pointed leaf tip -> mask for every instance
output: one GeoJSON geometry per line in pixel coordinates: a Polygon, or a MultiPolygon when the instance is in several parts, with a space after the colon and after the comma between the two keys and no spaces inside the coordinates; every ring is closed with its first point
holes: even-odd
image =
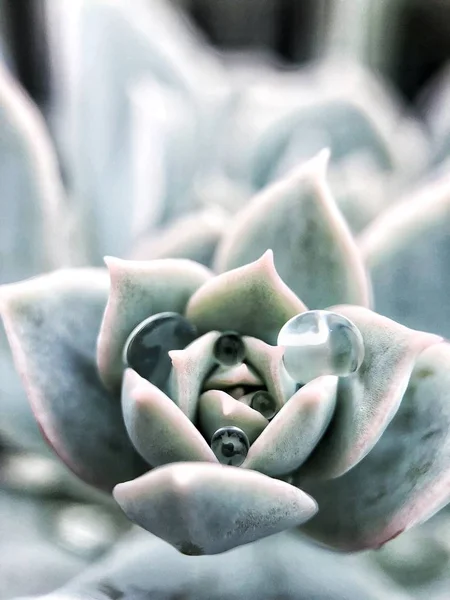
{"type": "Polygon", "coordinates": [[[110,292],[99,334],[97,349],[97,360],[101,378],[107,387],[114,390],[120,389],[123,371],[122,356],[123,347],[131,331],[146,318],[161,312],[177,312],[182,314],[190,297],[213,274],[206,267],[186,259],[163,259],[151,261],[129,261],[107,256],[105,260],[108,266],[111,280],[110,292]]]}
{"type": "Polygon", "coordinates": [[[315,177],[318,180],[325,180],[327,175],[331,154],[331,150],[328,148],[324,148],[308,161],[295,168],[287,175],[287,179],[297,177],[304,178],[307,174],[313,181],[315,177]]]}
{"type": "Polygon", "coordinates": [[[4,294],[4,310],[2,316],[17,368],[23,380],[32,409],[47,441],[67,466],[86,482],[109,491],[118,482],[143,472],[146,466],[133,448],[125,429],[121,410],[116,398],[105,390],[99,379],[95,363],[96,337],[108,294],[108,278],[105,269],[75,269],[55,272],[3,288],[4,294]]]}
{"type": "Polygon", "coordinates": [[[326,180],[326,174],[329,152],[325,150],[278,182],[274,183],[258,194],[235,218],[218,248],[216,258],[216,271],[225,272],[255,260],[269,248],[273,249],[274,263],[279,274],[285,283],[312,308],[324,308],[329,305],[345,302],[366,306],[370,305],[371,295],[370,284],[359,251],[347,225],[336,204],[326,180]]]}
{"type": "Polygon", "coordinates": [[[212,352],[214,344],[220,336],[220,333],[216,331],[210,331],[190,344],[183,350],[176,350],[168,352],[173,366],[168,383],[168,393],[175,403],[191,421],[195,420],[197,413],[197,406],[202,385],[207,375],[216,363],[212,352]]]}
{"type": "Polygon", "coordinates": [[[195,554],[216,554],[296,526],[310,519],[317,512],[317,505],[310,496],[288,484],[245,469],[201,463],[179,463],[157,469],[137,479],[116,486],[113,496],[131,520],[174,546],[184,553],[195,554]]]}
{"type": "Polygon", "coordinates": [[[213,330],[223,331],[234,330],[243,335],[248,335],[263,339],[269,343],[275,344],[279,330],[290,317],[307,310],[303,303],[279,276],[274,264],[272,251],[267,250],[254,262],[221,274],[207,281],[198,291],[194,293],[187,306],[186,313],[187,318],[196,325],[201,333],[213,330]]]}
{"type": "Polygon", "coordinates": [[[294,472],[301,466],[311,453],[329,425],[335,405],[337,382],[337,377],[331,376],[323,376],[312,381],[298,390],[282,408],[264,430],[252,446],[243,467],[256,470],[271,476],[279,476],[294,472]]]}

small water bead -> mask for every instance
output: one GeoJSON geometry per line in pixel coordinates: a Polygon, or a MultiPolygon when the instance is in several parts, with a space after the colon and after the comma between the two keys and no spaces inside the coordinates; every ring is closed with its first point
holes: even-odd
{"type": "Polygon", "coordinates": [[[230,331],[231,332],[224,332],[217,340],[214,346],[213,352],[214,356],[219,363],[225,366],[232,366],[243,362],[245,355],[245,348],[244,343],[241,337],[238,333],[230,331]]]}
{"type": "Polygon", "coordinates": [[[272,395],[267,392],[263,390],[255,392],[252,398],[250,406],[255,410],[259,412],[263,416],[269,420],[273,418],[277,412],[277,407],[276,402],[272,395]]]}
{"type": "Polygon", "coordinates": [[[153,315],[140,323],[131,333],[124,347],[123,359],[125,365],[132,368],[141,376],[161,388],[165,385],[169,376],[172,364],[168,352],[172,350],[178,350],[183,349],[197,338],[198,334],[196,328],[185,318],[177,313],[165,312],[153,315]]]}
{"type": "Polygon", "coordinates": [[[232,466],[240,466],[244,461],[247,456],[250,444],[247,435],[240,428],[233,426],[226,426],[217,430],[212,437],[211,442],[211,447],[216,457],[221,464],[232,466]]]}
{"type": "Polygon", "coordinates": [[[278,336],[277,345],[285,347],[284,364],[288,373],[296,382],[304,384],[319,376],[326,375],[336,375],[345,378],[358,370],[364,360],[364,344],[362,336],[355,324],[345,317],[333,312],[322,310],[313,310],[298,315],[289,320],[281,329],[278,336]]]}

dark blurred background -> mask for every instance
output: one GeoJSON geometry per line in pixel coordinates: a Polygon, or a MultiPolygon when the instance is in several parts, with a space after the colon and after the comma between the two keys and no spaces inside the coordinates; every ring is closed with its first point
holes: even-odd
{"type": "MultiPolygon", "coordinates": [[[[320,53],[336,5],[343,0],[166,0],[181,6],[204,34],[205,38],[217,48],[229,50],[254,49],[270,49],[288,65],[303,63],[320,53]]],[[[450,0],[355,0],[374,22],[382,16],[382,37],[390,51],[384,54],[368,39],[368,60],[374,69],[381,72],[394,82],[406,99],[413,100],[418,92],[450,57],[450,0]]],[[[41,105],[45,104],[51,92],[52,78],[52,60],[49,49],[46,13],[46,0],[0,0],[1,24],[6,42],[5,50],[20,80],[31,96],[41,105]]]]}

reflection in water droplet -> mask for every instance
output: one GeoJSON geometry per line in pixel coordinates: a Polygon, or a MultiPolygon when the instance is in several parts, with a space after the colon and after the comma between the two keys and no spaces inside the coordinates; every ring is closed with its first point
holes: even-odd
{"type": "Polygon", "coordinates": [[[285,367],[290,376],[297,382],[304,384],[321,375],[336,375],[342,377],[350,375],[359,369],[364,359],[364,343],[360,331],[350,320],[343,316],[329,311],[316,310],[299,314],[288,321],[279,332],[277,345],[285,347],[284,360],[285,367]]]}
{"type": "Polygon", "coordinates": [[[231,426],[227,426],[217,430],[214,434],[211,441],[211,447],[215,455],[220,463],[231,466],[240,466],[244,461],[248,453],[249,447],[249,441],[246,434],[242,430],[237,427],[231,426]]]}

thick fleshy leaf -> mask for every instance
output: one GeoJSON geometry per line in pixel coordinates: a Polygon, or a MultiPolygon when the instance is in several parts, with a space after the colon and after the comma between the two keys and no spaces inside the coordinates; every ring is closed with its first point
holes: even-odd
{"type": "Polygon", "coordinates": [[[284,348],[277,346],[272,346],[256,338],[245,336],[244,341],[246,349],[246,356],[248,361],[263,378],[268,391],[275,399],[279,409],[283,406],[295,392],[297,385],[288,374],[284,366],[283,360],[284,348]]]}
{"type": "Polygon", "coordinates": [[[359,237],[359,247],[371,274],[377,311],[410,327],[441,334],[450,338],[450,304],[441,300],[450,295],[450,278],[448,272],[448,259],[450,251],[450,239],[448,234],[450,221],[450,179],[447,169],[442,176],[428,182],[417,192],[407,197],[380,215],[359,237]]]}
{"type": "Polygon", "coordinates": [[[114,497],[130,519],[157,536],[172,544],[183,553],[192,555],[217,554],[299,525],[313,516],[318,508],[313,499],[296,488],[284,482],[272,479],[255,472],[239,468],[203,463],[179,463],[157,469],[135,480],[120,484],[114,490],[114,497]]]}
{"type": "Polygon", "coordinates": [[[206,390],[212,389],[221,390],[237,386],[264,387],[264,380],[250,367],[246,363],[242,363],[233,367],[225,367],[219,366],[206,380],[202,388],[206,390]]]}
{"type": "Polygon", "coordinates": [[[183,313],[190,296],[211,276],[211,272],[201,265],[188,260],[178,259],[164,259],[152,261],[126,261],[109,257],[106,261],[110,272],[111,284],[110,293],[99,335],[97,357],[100,375],[105,384],[110,388],[115,389],[120,385],[123,373],[122,352],[128,336],[134,328],[147,317],[162,312],[174,312],[183,313]]]}
{"type": "Polygon", "coordinates": [[[273,249],[276,268],[285,283],[310,306],[319,309],[332,304],[345,302],[367,306],[370,301],[369,284],[361,257],[346,223],[339,211],[326,182],[326,169],[329,153],[324,151],[287,177],[272,185],[253,199],[246,208],[237,214],[229,232],[217,250],[216,270],[225,271],[239,267],[255,259],[269,248],[273,249]]]}
{"type": "Polygon", "coordinates": [[[144,459],[154,467],[174,462],[189,461],[204,461],[217,462],[216,457],[198,430],[172,400],[158,388],[131,369],[127,369],[123,378],[122,395],[122,404],[126,428],[135,447],[144,459]]]}
{"type": "Polygon", "coordinates": [[[272,251],[267,251],[258,260],[215,277],[202,286],[191,298],[186,309],[186,316],[204,333],[214,329],[219,331],[234,330],[243,335],[255,336],[271,343],[276,343],[277,334],[286,321],[297,314],[305,311],[306,307],[279,277],[274,265],[272,251]]]}
{"type": "Polygon", "coordinates": [[[106,270],[61,270],[52,274],[3,287],[0,296],[2,315],[17,368],[22,377],[32,408],[45,437],[58,455],[82,480],[109,491],[115,484],[145,471],[146,466],[132,446],[124,426],[119,399],[106,392],[98,377],[95,361],[96,337],[108,295],[108,280],[106,270]]]}
{"type": "Polygon", "coordinates": [[[450,501],[450,344],[440,343],[425,350],[418,360],[402,403],[396,415],[373,450],[353,469],[341,477],[323,482],[304,482],[300,476],[296,482],[318,498],[320,513],[307,529],[310,534],[327,544],[346,550],[356,550],[378,547],[398,535],[404,530],[428,518],[450,501]]]}
{"type": "Polygon", "coordinates": [[[338,477],[356,465],[374,446],[397,411],[407,386],[413,368],[418,355],[428,347],[441,341],[439,336],[409,329],[365,308],[352,306],[338,306],[329,309],[350,319],[359,329],[363,337],[365,349],[365,357],[359,370],[353,375],[339,380],[336,408],[332,423],[305,467],[305,472],[314,477],[338,477]]]}
{"type": "Polygon", "coordinates": [[[251,447],[243,467],[256,470],[270,476],[277,476],[291,473],[303,464],[313,450],[325,431],[332,416],[335,402],[337,383],[337,377],[331,376],[324,376],[316,379],[304,386],[286,403],[251,447]]]}
{"type": "Polygon", "coordinates": [[[211,331],[193,342],[183,350],[174,350],[169,352],[173,367],[168,382],[168,394],[172,399],[188,417],[193,422],[196,416],[198,400],[202,389],[203,382],[208,374],[216,363],[212,350],[216,341],[220,337],[220,333],[215,331],[211,331]]]}
{"type": "Polygon", "coordinates": [[[177,221],[162,231],[153,234],[139,243],[132,255],[134,260],[145,260],[167,258],[183,258],[192,260],[207,266],[211,266],[217,245],[226,230],[228,218],[225,212],[217,208],[213,208],[192,214],[177,221]]]}
{"type": "Polygon", "coordinates": [[[199,401],[198,412],[199,427],[207,439],[211,439],[215,432],[222,427],[229,426],[236,426],[243,430],[252,444],[268,424],[268,420],[258,412],[240,401],[235,399],[224,391],[216,390],[211,390],[202,394],[199,401]]]}

